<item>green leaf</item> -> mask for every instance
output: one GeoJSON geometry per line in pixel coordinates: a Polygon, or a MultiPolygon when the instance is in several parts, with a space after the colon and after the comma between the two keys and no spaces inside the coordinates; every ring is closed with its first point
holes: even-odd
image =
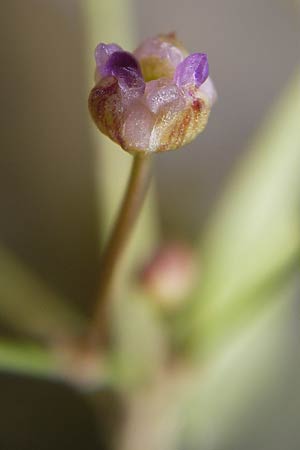
{"type": "Polygon", "coordinates": [[[73,335],[81,333],[85,325],[85,319],[64,301],[65,300],[54,293],[12,254],[12,253],[0,246],[0,271],[1,275],[0,286],[0,319],[4,321],[17,330],[25,332],[31,335],[50,340],[58,336],[73,335]]]}
{"type": "Polygon", "coordinates": [[[203,351],[221,342],[230,331],[236,319],[250,308],[257,290],[257,297],[268,279],[276,282],[277,278],[298,255],[300,246],[299,219],[300,189],[300,128],[299,124],[300,112],[300,76],[298,72],[294,79],[281,98],[247,153],[246,157],[233,176],[199,245],[199,253],[203,269],[199,287],[185,324],[192,342],[197,346],[201,345],[203,351]],[[240,312],[237,316],[237,307],[240,312]]]}
{"type": "Polygon", "coordinates": [[[182,438],[185,447],[190,449],[207,448],[221,449],[226,448],[232,437],[242,430],[247,427],[248,414],[254,411],[257,415],[257,408],[261,401],[272,398],[282,384],[284,375],[288,361],[287,356],[291,351],[292,336],[291,329],[291,320],[294,307],[294,301],[297,291],[297,281],[295,277],[288,279],[286,283],[277,288],[275,292],[266,294],[262,301],[270,306],[258,319],[249,326],[238,332],[237,339],[231,340],[231,343],[214,355],[205,367],[200,367],[198,373],[194,373],[185,390],[180,410],[179,420],[184,431],[182,438]]]}

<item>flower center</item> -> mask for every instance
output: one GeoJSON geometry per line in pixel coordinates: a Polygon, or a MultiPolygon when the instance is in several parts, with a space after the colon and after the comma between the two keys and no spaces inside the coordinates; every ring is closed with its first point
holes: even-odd
{"type": "Polygon", "coordinates": [[[166,60],[162,60],[161,58],[153,56],[149,56],[144,58],[140,60],[140,64],[143,77],[146,82],[152,81],[161,78],[172,78],[174,73],[174,67],[166,60]]]}

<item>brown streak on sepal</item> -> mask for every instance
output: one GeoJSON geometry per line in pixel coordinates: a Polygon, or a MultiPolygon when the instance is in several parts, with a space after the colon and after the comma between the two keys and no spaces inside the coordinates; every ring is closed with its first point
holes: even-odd
{"type": "Polygon", "coordinates": [[[93,119],[99,130],[109,137],[123,148],[124,143],[122,138],[121,131],[123,123],[123,117],[124,109],[122,105],[122,98],[117,80],[113,77],[106,77],[101,79],[91,91],[88,99],[89,110],[93,119]]]}
{"type": "Polygon", "coordinates": [[[195,99],[189,106],[182,111],[180,111],[172,117],[168,117],[168,112],[159,116],[154,126],[156,133],[156,139],[159,143],[155,149],[156,152],[162,152],[179,148],[193,140],[205,127],[208,119],[209,111],[209,107],[203,99],[195,99]]]}

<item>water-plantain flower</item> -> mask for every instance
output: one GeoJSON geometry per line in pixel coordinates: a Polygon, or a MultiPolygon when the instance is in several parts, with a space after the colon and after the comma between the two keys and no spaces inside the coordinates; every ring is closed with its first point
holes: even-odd
{"type": "Polygon", "coordinates": [[[175,34],[169,34],[147,39],[132,53],[127,52],[117,45],[100,43],[95,50],[96,70],[96,84],[89,95],[89,109],[95,123],[100,130],[127,151],[131,153],[138,153],[161,152],[176,149],[190,142],[205,128],[211,108],[216,98],[216,92],[213,84],[209,76],[209,67],[206,53],[197,53],[189,54],[176,39],[175,34]]]}

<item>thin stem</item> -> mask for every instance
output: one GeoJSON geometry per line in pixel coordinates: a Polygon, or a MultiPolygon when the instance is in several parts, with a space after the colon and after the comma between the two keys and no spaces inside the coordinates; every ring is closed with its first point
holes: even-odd
{"type": "Polygon", "coordinates": [[[70,384],[77,386],[77,388],[91,392],[94,389],[98,389],[112,382],[109,371],[107,370],[102,358],[96,352],[89,354],[81,352],[81,348],[77,346],[78,341],[58,341],[54,344],[45,346],[32,343],[7,340],[0,339],[0,373],[9,373],[25,375],[32,377],[63,381],[70,384]]]}
{"type": "Polygon", "coordinates": [[[140,155],[135,155],[133,162],[131,172],[127,187],[116,222],[103,255],[101,267],[100,284],[94,318],[91,328],[90,338],[93,343],[102,343],[107,337],[107,320],[108,306],[112,296],[114,277],[127,243],[144,201],[150,182],[150,156],[140,155]]]}
{"type": "Polygon", "coordinates": [[[53,353],[48,349],[39,345],[27,344],[28,343],[10,341],[4,340],[0,340],[0,372],[7,372],[27,374],[33,376],[55,378],[62,378],[59,368],[57,358],[55,358],[53,353]]]}

